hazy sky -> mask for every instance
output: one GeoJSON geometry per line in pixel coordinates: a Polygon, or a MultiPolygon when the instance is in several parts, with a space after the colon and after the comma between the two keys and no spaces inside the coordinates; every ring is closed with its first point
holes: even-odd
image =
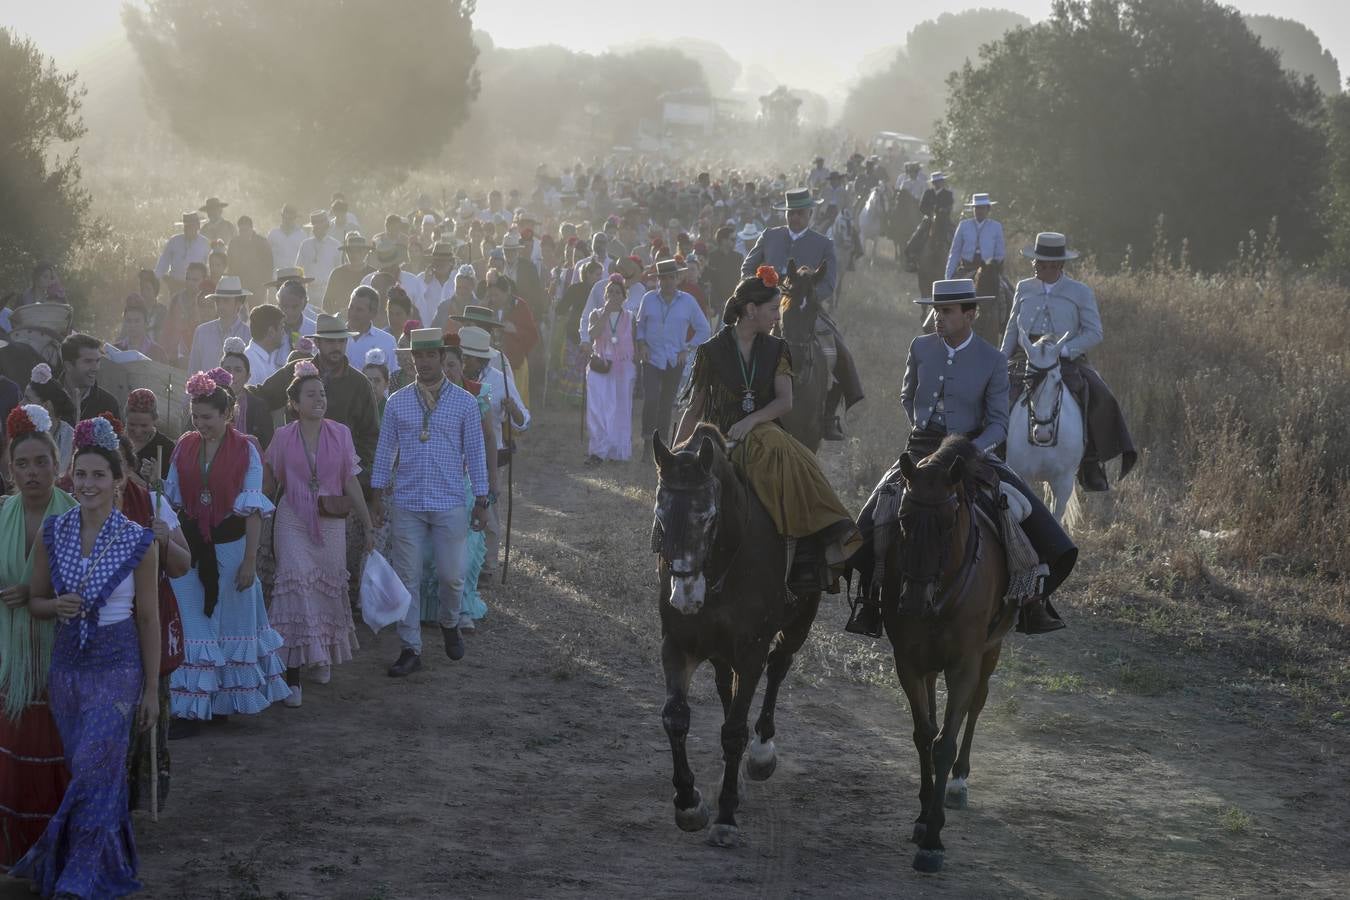
{"type": "MultiPolygon", "coordinates": [[[[661,36],[672,38],[691,36],[715,40],[744,62],[763,65],[783,77],[803,70],[802,86],[837,96],[852,78],[857,59],[870,50],[902,42],[909,29],[922,20],[977,5],[1015,10],[1035,20],[1047,15],[1050,0],[929,0],[922,3],[880,3],[875,0],[791,0],[736,2],[729,0],[678,0],[672,3],[605,6],[600,14],[576,13],[577,8],[542,0],[479,0],[475,26],[488,32],[500,46],[515,47],[551,42],[576,49],[599,51],[610,45],[661,36]],[[572,15],[559,14],[566,7],[572,15]]],[[[0,0],[0,23],[27,34],[62,63],[120,28],[120,1],[107,0],[0,0]]],[[[1350,3],[1345,0],[1236,0],[1235,5],[1244,12],[1276,15],[1301,21],[1315,32],[1341,65],[1343,76],[1350,73],[1350,3]]],[[[396,13],[399,4],[393,0],[389,9],[396,13]]]]}

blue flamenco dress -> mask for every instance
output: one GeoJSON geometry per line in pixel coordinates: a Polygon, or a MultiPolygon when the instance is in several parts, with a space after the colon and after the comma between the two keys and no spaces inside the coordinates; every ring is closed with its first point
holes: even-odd
{"type": "Polygon", "coordinates": [[[45,521],[41,537],[47,550],[54,594],[75,593],[85,597],[79,617],[57,626],[48,681],[49,706],[66,752],[72,779],[59,807],[40,838],[9,872],[13,877],[31,879],[40,896],[70,895],[82,898],[114,898],[139,891],[138,861],[128,800],[126,761],[134,720],[140,704],[144,678],[137,624],[133,613],[111,624],[101,622],[103,609],[112,595],[134,595],[133,573],[153,540],[153,533],[114,510],[102,526],[89,556],[82,556],[80,507],[45,521]]]}
{"type": "MultiPolygon", "coordinates": [[[[239,592],[234,581],[244,557],[247,538],[214,544],[219,576],[217,602],[210,616],[205,613],[206,593],[195,562],[188,574],[171,580],[182,618],[185,645],[184,662],[170,677],[170,705],[172,717],[194,720],[209,720],[214,716],[258,713],[291,694],[284,677],[285,669],[276,652],[284,644],[281,635],[269,623],[260,581],[256,577],[248,588],[239,592]]],[[[262,463],[257,451],[250,443],[248,465],[232,511],[236,516],[270,515],[275,507],[262,492],[262,463]]],[[[175,507],[183,507],[177,458],[164,482],[164,493],[175,507]]]]}

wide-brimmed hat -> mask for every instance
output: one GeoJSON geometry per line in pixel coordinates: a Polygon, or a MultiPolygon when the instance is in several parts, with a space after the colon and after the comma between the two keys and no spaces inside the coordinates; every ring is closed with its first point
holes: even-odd
{"type": "Polygon", "coordinates": [[[432,245],[431,252],[431,257],[435,259],[448,259],[453,260],[455,257],[455,246],[451,243],[447,241],[437,241],[432,245]]]}
{"type": "Polygon", "coordinates": [[[445,346],[443,329],[433,327],[431,328],[419,328],[411,330],[409,338],[409,349],[414,350],[443,349],[445,346]]]}
{"type": "Polygon", "coordinates": [[[321,222],[326,225],[330,224],[328,213],[326,210],[316,210],[311,212],[309,219],[309,223],[303,227],[311,228],[321,222]]]}
{"type": "Polygon", "coordinates": [[[368,251],[372,248],[370,242],[358,231],[348,231],[345,236],[345,240],[339,249],[346,251],[359,249],[368,251]]]}
{"type": "Polygon", "coordinates": [[[297,281],[303,284],[312,283],[316,278],[306,276],[302,267],[292,266],[275,269],[274,280],[265,283],[266,287],[278,288],[288,281],[297,281]]]}
{"type": "Polygon", "coordinates": [[[495,311],[488,307],[473,305],[466,305],[462,314],[456,314],[449,316],[453,320],[468,325],[491,329],[500,329],[505,326],[497,320],[495,311]]]}
{"type": "Polygon", "coordinates": [[[201,218],[196,211],[185,211],[177,222],[173,223],[175,225],[184,225],[190,221],[197,225],[201,225],[201,218]]]}
{"type": "Polygon", "coordinates": [[[675,258],[670,258],[657,261],[655,265],[655,272],[658,277],[670,275],[673,276],[687,271],[687,267],[683,265],[675,258]]]}
{"type": "Polygon", "coordinates": [[[774,210],[782,211],[813,208],[823,202],[823,200],[813,198],[810,190],[806,188],[800,188],[784,191],[784,203],[772,205],[774,210]]]}
{"type": "Polygon", "coordinates": [[[198,211],[208,211],[222,209],[230,204],[222,201],[218,198],[213,196],[206,199],[202,205],[198,209],[198,211]]]}
{"type": "Polygon", "coordinates": [[[460,347],[463,355],[489,360],[494,357],[489,333],[481,327],[467,326],[459,329],[460,347]]]}
{"type": "Polygon", "coordinates": [[[1067,247],[1067,240],[1064,234],[1053,232],[1042,232],[1037,235],[1036,244],[1032,247],[1025,248],[1021,251],[1022,255],[1033,260],[1064,261],[1078,258],[1079,253],[1067,247]]]}
{"type": "Polygon", "coordinates": [[[223,275],[219,279],[215,288],[212,293],[206,295],[205,299],[210,300],[221,298],[241,300],[252,295],[252,292],[243,288],[241,280],[238,276],[228,275],[223,275]]]}
{"type": "Polygon", "coordinates": [[[986,207],[998,205],[998,201],[991,201],[989,193],[975,193],[971,195],[971,200],[964,205],[968,208],[979,207],[986,207]]]}
{"type": "Polygon", "coordinates": [[[946,173],[942,171],[936,171],[930,174],[930,182],[932,183],[945,182],[947,178],[946,173]]]}
{"type": "Polygon", "coordinates": [[[743,227],[736,235],[737,239],[747,242],[756,241],[762,235],[762,231],[752,222],[747,222],[743,227]]]}
{"type": "Polygon", "coordinates": [[[518,250],[522,248],[523,244],[519,235],[509,230],[504,237],[501,246],[503,251],[510,250],[518,250]]]}
{"type": "Polygon", "coordinates": [[[374,250],[376,261],[381,267],[402,263],[407,257],[407,247],[401,242],[389,237],[382,237],[375,243],[374,250]]]}
{"type": "Polygon", "coordinates": [[[317,317],[314,332],[303,336],[314,339],[344,340],[358,336],[358,333],[348,330],[345,320],[339,315],[333,314],[322,314],[317,317]]]}
{"type": "Polygon", "coordinates": [[[971,279],[949,279],[932,282],[932,296],[927,298],[918,298],[913,301],[921,305],[941,306],[980,302],[997,299],[993,296],[977,296],[975,282],[971,279]]]}

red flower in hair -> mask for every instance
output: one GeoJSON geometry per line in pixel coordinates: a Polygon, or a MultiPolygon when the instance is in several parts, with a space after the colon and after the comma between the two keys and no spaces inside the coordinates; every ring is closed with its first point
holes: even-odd
{"type": "Polygon", "coordinates": [[[11,442],[19,435],[39,430],[22,406],[15,406],[8,415],[6,422],[6,432],[11,442]]]}
{"type": "Polygon", "coordinates": [[[767,265],[760,265],[756,271],[756,277],[760,279],[765,286],[772,288],[778,286],[780,277],[778,272],[774,267],[767,265]]]}
{"type": "Polygon", "coordinates": [[[99,415],[111,423],[114,433],[120,437],[123,433],[124,427],[123,422],[111,413],[105,411],[99,415]]]}

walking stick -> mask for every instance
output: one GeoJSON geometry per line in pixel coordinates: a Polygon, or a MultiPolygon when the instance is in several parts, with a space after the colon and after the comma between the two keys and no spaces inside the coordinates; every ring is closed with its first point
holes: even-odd
{"type": "Polygon", "coordinates": [[[513,466],[515,453],[511,443],[511,432],[512,428],[511,417],[508,412],[506,423],[506,442],[509,449],[508,462],[508,496],[506,526],[505,543],[503,557],[501,584],[506,585],[509,566],[511,543],[511,533],[513,502],[513,466]]]}
{"type": "Polygon", "coordinates": [[[150,744],[151,766],[150,778],[151,802],[151,816],[153,824],[159,822],[158,804],[158,764],[157,737],[158,721],[152,725],[150,732],[150,744]]]}

